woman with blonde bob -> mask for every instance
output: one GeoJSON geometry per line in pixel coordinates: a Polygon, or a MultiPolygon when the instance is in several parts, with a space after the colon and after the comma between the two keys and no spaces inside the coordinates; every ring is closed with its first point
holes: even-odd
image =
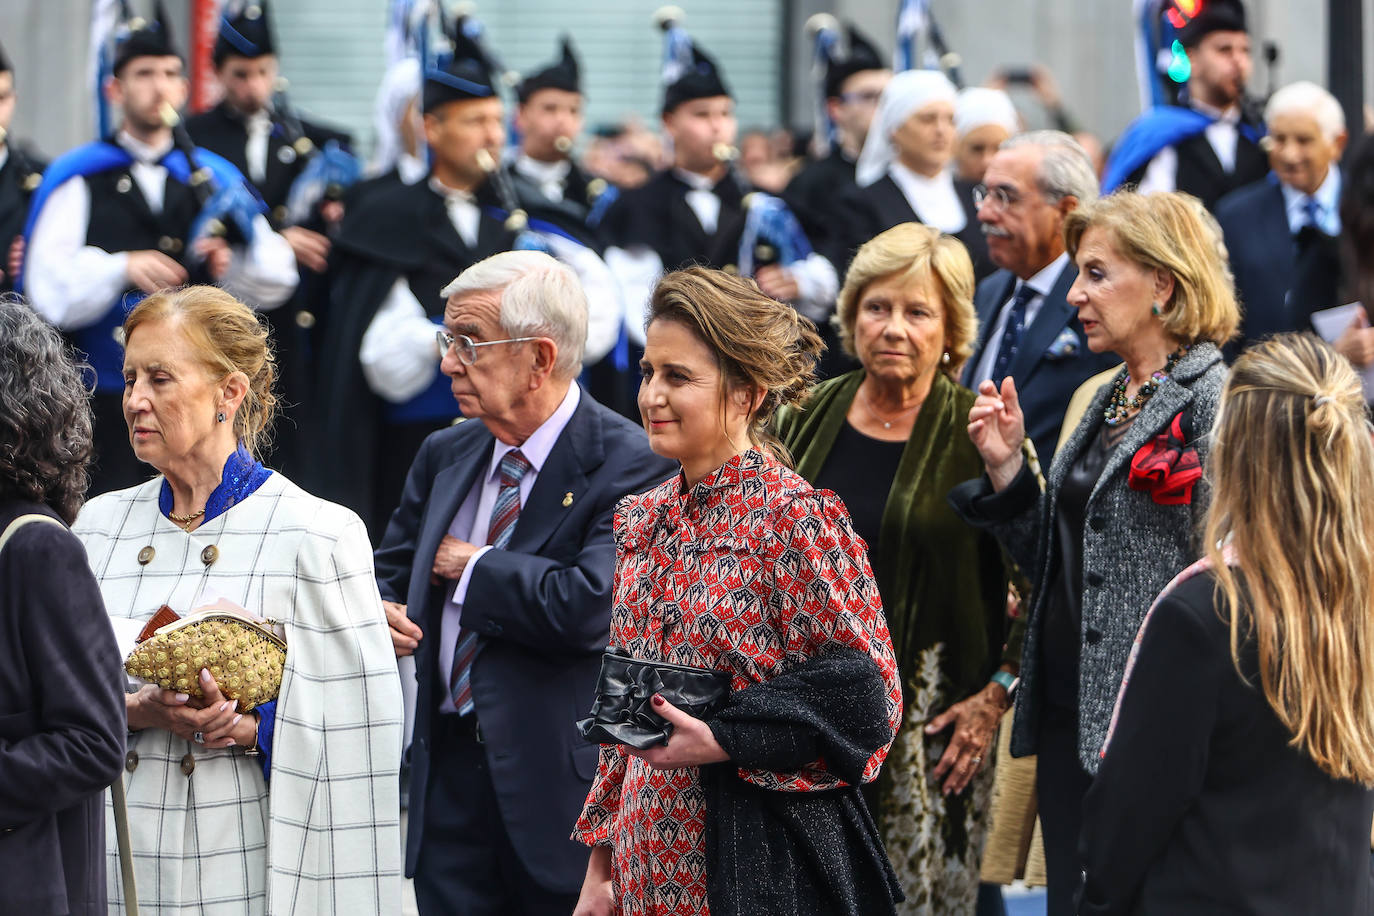
{"type": "MultiPolygon", "coordinates": [[[[129,749],[124,769],[138,901],[149,912],[198,911],[212,902],[221,911],[247,914],[380,913],[400,910],[400,850],[397,817],[401,730],[400,684],[365,528],[353,512],[310,495],[258,461],[275,413],[275,364],[266,328],[256,313],[220,288],[194,286],[152,294],[133,309],[123,323],[123,408],[133,452],[158,474],[139,486],[97,496],[82,509],[73,530],[83,542],[124,654],[162,605],[180,617],[224,600],[277,627],[287,646],[279,697],[248,711],[225,695],[207,668],[199,670],[198,690],[166,691],[153,684],[131,683],[124,700],[129,749]]],[[[119,868],[110,852],[111,907],[124,908],[119,868]]]]}
{"type": "Polygon", "coordinates": [[[973,267],[960,241],[919,223],[904,223],[881,233],[859,248],[841,290],[836,324],[845,349],[861,363],[861,369],[816,385],[804,407],[783,409],[775,426],[796,459],[798,472],[816,486],[840,495],[869,551],[904,681],[905,717],[887,767],[866,796],[907,897],[901,912],[962,913],[974,911],[992,779],[991,767],[984,768],[1019,660],[1017,645],[1007,652],[1006,569],[994,537],[962,524],[944,498],[953,485],[983,473],[983,462],[964,431],[975,396],[956,381],[976,337],[973,267]]]}
{"type": "Polygon", "coordinates": [[[1087,797],[1083,838],[1087,876],[1082,913],[1369,913],[1373,904],[1367,843],[1374,806],[1374,649],[1374,449],[1360,381],[1345,359],[1313,336],[1288,334],[1252,346],[1234,365],[1225,389],[1208,471],[1214,490],[1206,526],[1207,556],[1187,570],[1157,599],[1139,635],[1097,778],[1087,797]]]}
{"type": "Polygon", "coordinates": [[[961,485],[950,495],[965,520],[991,531],[1035,584],[1027,625],[1011,740],[1013,756],[1038,755],[1037,794],[1046,852],[1049,914],[1072,913],[1082,871],[1078,847],[1083,795],[1090,784],[1132,641],[1153,595],[1200,554],[1195,539],[1205,503],[1198,485],[1226,372],[1219,345],[1234,335],[1239,318],[1232,280],[1213,224],[1194,198],[1178,193],[1119,192],[1077,208],[1065,220],[1066,246],[1079,271],[1069,295],[1093,352],[1114,352],[1126,363],[1110,383],[1101,387],[1067,442],[1055,454],[1042,492],[1021,452],[1025,423],[1013,379],[983,384],[968,418],[968,432],[982,456],[988,475],[961,485]]]}

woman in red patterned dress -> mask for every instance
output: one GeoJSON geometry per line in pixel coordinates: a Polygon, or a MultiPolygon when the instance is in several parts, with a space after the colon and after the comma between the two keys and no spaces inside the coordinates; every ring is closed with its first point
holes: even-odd
{"type": "Polygon", "coordinates": [[[783,462],[784,452],[763,430],[776,407],[800,401],[810,384],[821,343],[810,323],[748,282],[718,271],[691,268],[665,276],[650,303],[639,405],[653,451],[681,462],[680,476],[619,505],[615,518],[617,561],[611,643],[636,657],[727,671],[732,675],[732,698],[708,720],[695,719],[656,696],[653,708],[674,726],[669,743],[643,751],[607,744],[574,837],[593,848],[576,916],[698,916],[788,912],[864,914],[890,912],[899,890],[855,785],[875,779],[900,720],[901,697],[893,650],[863,541],[855,534],[844,506],[832,492],[815,490],[783,462]]]}

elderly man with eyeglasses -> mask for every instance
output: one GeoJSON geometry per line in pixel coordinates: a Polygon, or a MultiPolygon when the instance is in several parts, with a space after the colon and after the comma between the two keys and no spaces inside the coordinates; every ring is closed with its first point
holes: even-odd
{"type": "Polygon", "coordinates": [[[609,629],[615,552],[611,527],[617,501],[667,480],[677,465],[653,454],[642,429],[594,401],[576,382],[586,336],[587,300],[573,271],[539,251],[511,251],[480,260],[445,287],[440,367],[466,421],[431,434],[420,447],[374,560],[397,657],[414,655],[418,698],[412,744],[406,875],[414,878],[420,913],[569,914],[575,908],[585,870],[587,852],[569,837],[597,767],[597,747],[583,742],[571,724],[590,710],[609,629]]]}
{"type": "Polygon", "coordinates": [[[1026,420],[1027,431],[1045,468],[1050,464],[1070,397],[1082,382],[1116,362],[1110,354],[1092,354],[1074,308],[1065,298],[1078,272],[1066,254],[1062,230],[1065,216],[1080,204],[1096,199],[1098,182],[1086,152],[1069,134],[1045,130],[1018,134],[1003,143],[985,171],[984,182],[974,189],[974,200],[991,259],[1000,269],[979,283],[974,299],[981,334],[972,358],[966,363],[961,382],[972,390],[988,379],[999,385],[1009,374],[1015,381],[1026,420]]]}

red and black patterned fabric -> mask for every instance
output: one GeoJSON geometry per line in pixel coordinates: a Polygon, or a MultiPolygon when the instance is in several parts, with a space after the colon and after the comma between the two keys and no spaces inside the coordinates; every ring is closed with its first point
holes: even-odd
{"type": "MultiPolygon", "coordinates": [[[[853,531],[847,512],[833,492],[814,490],[805,480],[769,457],[751,450],[728,462],[684,494],[681,475],[644,494],[623,499],[615,516],[617,565],[610,641],[634,656],[730,671],[735,691],[783,673],[830,646],[847,646],[870,655],[887,684],[887,717],[894,735],[901,716],[901,694],[894,655],[864,543],[853,531]]],[[[704,835],[707,813],[696,767],[657,772],[616,746],[603,746],[597,775],[573,837],[589,845],[611,845],[618,911],[626,916],[704,916],[708,914],[704,835]]],[[[818,760],[793,772],[739,770],[740,778],[768,790],[795,792],[829,789],[844,784],[818,760]]],[[[888,751],[885,745],[867,761],[862,780],[874,780],[888,751]]]]}
{"type": "Polygon", "coordinates": [[[1132,459],[1128,475],[1128,485],[1134,490],[1148,492],[1155,503],[1162,505],[1187,505],[1191,503],[1193,488],[1204,475],[1197,450],[1190,443],[1191,436],[1185,410],[1174,417],[1166,431],[1154,437],[1137,451],[1132,459]]]}

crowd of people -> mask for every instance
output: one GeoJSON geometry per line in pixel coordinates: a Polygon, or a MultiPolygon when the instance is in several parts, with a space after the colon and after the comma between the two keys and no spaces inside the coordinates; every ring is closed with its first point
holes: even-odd
{"type": "MultiPolygon", "coordinates": [[[[213,54],[223,101],[183,121],[185,66],[161,16],[126,21],[111,49],[106,97],[120,118],[113,133],[46,163],[0,133],[0,237],[6,245],[0,306],[0,633],[0,894],[22,913],[396,913],[409,876],[421,914],[1004,914],[1000,887],[981,879],[1000,822],[1039,817],[1049,914],[1369,912],[1374,903],[1374,682],[1363,674],[1374,660],[1374,441],[1369,424],[1374,141],[1348,142],[1342,106],[1322,87],[1298,81],[1253,105],[1245,10],[1239,0],[1209,0],[1170,10],[1192,70],[1178,103],[1146,111],[1104,152],[1064,111],[1051,75],[1039,66],[962,91],[939,69],[892,70],[861,33],[826,23],[822,129],[805,150],[779,131],[739,132],[725,73],[669,15],[660,134],[632,121],[581,142],[581,66],[571,41],[502,100],[503,71],[469,15],[445,20],[443,50],[399,57],[379,90],[372,176],[361,180],[348,135],[300,118],[276,93],[277,61],[267,4],[241,4],[224,17],[213,54]],[[121,671],[121,660],[183,627],[223,616],[285,650],[274,694],[246,703],[238,661],[210,663],[215,647],[165,650],[154,684],[121,671]],[[1032,810],[993,788],[1011,757],[1035,759],[1032,810]],[[1055,127],[1028,131],[1005,86],[1032,86],[1055,127]]],[[[0,53],[0,129],[24,96],[0,53]]]]}

